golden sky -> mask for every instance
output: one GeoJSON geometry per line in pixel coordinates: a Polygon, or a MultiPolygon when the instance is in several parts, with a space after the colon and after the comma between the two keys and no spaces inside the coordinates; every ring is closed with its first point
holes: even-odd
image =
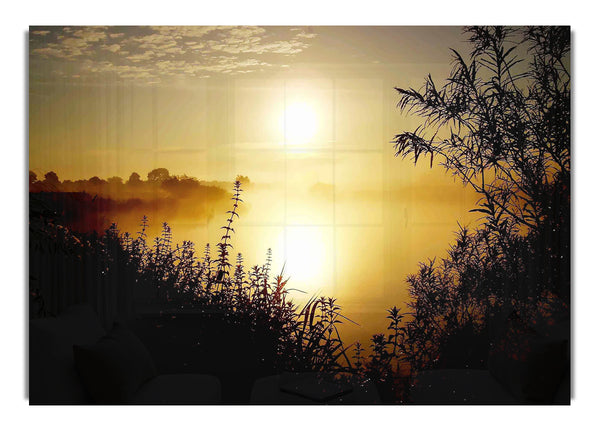
{"type": "MultiPolygon", "coordinates": [[[[415,270],[419,261],[445,253],[460,220],[463,224],[476,219],[469,211],[476,198],[440,168],[395,159],[391,140],[396,133],[417,128],[418,122],[398,112],[395,86],[419,88],[428,72],[441,83],[451,70],[449,47],[467,52],[460,27],[31,27],[29,34],[29,167],[40,176],[53,169],[61,180],[119,176],[126,180],[134,170],[144,178],[150,170],[164,166],[174,175],[185,174],[203,180],[233,181],[238,174],[248,176],[254,186],[243,195],[246,212],[239,223],[234,242],[250,264],[262,263],[267,247],[273,248],[275,269],[284,264],[295,288],[339,297],[354,318],[366,310],[378,310],[384,320],[385,308],[406,301],[406,275],[415,270]]],[[[173,221],[175,238],[191,239],[197,243],[217,243],[221,220],[217,217],[200,224],[173,221]]]]}
{"type": "MultiPolygon", "coordinates": [[[[239,171],[256,171],[254,177],[264,171],[253,162],[248,163],[247,151],[261,150],[283,151],[285,136],[282,125],[284,114],[311,116],[312,135],[297,149],[390,151],[389,140],[402,124],[394,107],[397,100],[393,85],[419,85],[427,72],[443,78],[449,68],[448,46],[461,47],[461,29],[456,27],[49,27],[31,27],[30,32],[30,168],[42,171],[53,169],[65,180],[91,177],[128,176],[133,169],[143,174],[154,168],[165,167],[177,173],[228,180],[239,171]]],[[[296,120],[294,133],[305,127],[296,120]]]]}

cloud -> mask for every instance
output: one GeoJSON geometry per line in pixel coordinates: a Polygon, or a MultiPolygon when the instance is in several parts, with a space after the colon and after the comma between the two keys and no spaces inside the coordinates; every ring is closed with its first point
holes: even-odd
{"type": "Polygon", "coordinates": [[[209,45],[213,50],[226,52],[232,54],[246,53],[259,54],[271,53],[282,54],[296,54],[306,49],[309,45],[299,39],[304,38],[301,34],[294,34],[291,39],[284,39],[274,40],[267,35],[265,28],[251,27],[233,28],[229,28],[221,33],[221,38],[209,41],[209,45]]]}
{"type": "Polygon", "coordinates": [[[73,35],[78,38],[87,42],[95,42],[106,39],[105,27],[85,27],[80,29],[73,32],[73,35]]]}
{"type": "Polygon", "coordinates": [[[148,79],[154,77],[155,71],[150,66],[144,65],[115,65],[108,61],[100,62],[87,61],[83,64],[81,69],[83,73],[91,74],[102,73],[115,73],[125,79],[148,79]]]}
{"type": "Polygon", "coordinates": [[[108,45],[104,46],[104,49],[112,52],[116,52],[120,50],[120,45],[118,44],[111,44],[113,45],[108,45]]]}
{"type": "Polygon", "coordinates": [[[169,35],[175,38],[201,38],[208,34],[218,30],[233,27],[205,26],[154,26],[150,28],[155,32],[159,34],[165,35],[169,35]]]}
{"type": "Polygon", "coordinates": [[[47,46],[48,47],[34,49],[30,52],[34,55],[39,55],[45,57],[67,58],[66,57],[63,51],[57,47],[47,46]]]}
{"type": "Polygon", "coordinates": [[[144,52],[139,54],[131,55],[127,57],[130,60],[134,62],[138,62],[152,59],[156,56],[155,52],[151,50],[148,50],[144,52]]]}
{"type": "Polygon", "coordinates": [[[32,40],[32,44],[31,55],[39,55],[46,58],[52,57],[62,59],[72,59],[83,57],[90,57],[97,54],[99,48],[96,44],[106,39],[105,27],[83,27],[76,29],[66,27],[61,29],[45,30],[34,30],[31,34],[43,36],[43,40],[40,41],[32,40]]]}
{"type": "MultiPolygon", "coordinates": [[[[298,54],[309,48],[316,34],[306,28],[264,27],[230,27],[213,26],[197,27],[159,26],[155,27],[56,27],[32,30],[30,53],[33,58],[62,60],[74,62],[81,69],[73,73],[81,75],[116,75],[122,79],[133,79],[143,82],[157,82],[178,76],[201,78],[212,76],[250,73],[263,70],[274,70],[288,67],[290,57],[298,54]]],[[[47,65],[43,71],[49,71],[47,65]]]]}

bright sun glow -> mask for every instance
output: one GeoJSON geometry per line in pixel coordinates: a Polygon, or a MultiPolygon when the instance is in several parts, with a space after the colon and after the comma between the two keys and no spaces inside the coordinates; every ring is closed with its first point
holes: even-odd
{"type": "Polygon", "coordinates": [[[294,285],[303,290],[310,290],[327,286],[331,282],[330,275],[332,264],[330,261],[332,253],[332,248],[331,239],[327,231],[319,228],[310,227],[291,227],[287,229],[285,241],[286,259],[285,273],[293,276],[294,285]]]}
{"type": "Polygon", "coordinates": [[[289,145],[303,145],[309,143],[314,136],[317,128],[317,119],[314,110],[308,104],[300,102],[295,102],[286,107],[282,120],[282,125],[286,143],[289,145]]]}

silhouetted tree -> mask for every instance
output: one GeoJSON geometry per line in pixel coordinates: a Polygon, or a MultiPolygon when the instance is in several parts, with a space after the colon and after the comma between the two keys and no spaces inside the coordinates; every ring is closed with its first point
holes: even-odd
{"type": "Polygon", "coordinates": [[[119,186],[123,184],[123,180],[122,178],[117,176],[113,176],[108,178],[107,181],[111,186],[119,186]]]}
{"type": "Polygon", "coordinates": [[[183,197],[184,196],[188,196],[200,190],[200,184],[197,179],[186,177],[180,178],[173,176],[162,181],[161,187],[171,193],[171,194],[183,197]]]}
{"type": "Polygon", "coordinates": [[[141,179],[140,175],[136,172],[133,172],[130,176],[127,182],[128,185],[137,185],[141,184],[141,179]]]}
{"type": "Polygon", "coordinates": [[[44,177],[46,182],[55,184],[59,183],[59,179],[57,174],[55,173],[56,172],[50,171],[46,173],[44,177]]]}
{"type": "Polygon", "coordinates": [[[58,176],[55,172],[51,171],[48,171],[44,176],[45,179],[42,182],[42,186],[44,190],[49,191],[57,191],[60,185],[60,182],[58,176]]]}
{"type": "Polygon", "coordinates": [[[102,179],[97,176],[92,176],[88,181],[88,185],[92,187],[100,187],[106,184],[108,182],[107,181],[102,179]]]}
{"type": "Polygon", "coordinates": [[[494,27],[470,27],[465,30],[472,48],[468,61],[453,49],[453,69],[445,84],[439,86],[429,74],[421,90],[396,88],[401,96],[399,107],[422,118],[424,122],[414,131],[401,133],[395,136],[396,156],[411,156],[416,164],[421,156],[427,157],[431,166],[436,159],[447,170],[482,196],[475,211],[484,214],[483,226],[473,231],[461,227],[446,259],[421,264],[418,273],[408,277],[414,318],[403,329],[403,348],[406,356],[415,367],[426,366],[440,359],[440,353],[452,338],[465,340],[486,326],[494,310],[506,305],[517,310],[540,308],[541,302],[568,305],[570,293],[570,80],[569,66],[570,36],[568,27],[540,27],[518,28],[494,27]]]}
{"type": "Polygon", "coordinates": [[[33,185],[37,180],[37,174],[34,172],[30,170],[29,171],[29,186],[33,185]]]}
{"type": "Polygon", "coordinates": [[[398,106],[422,116],[425,121],[413,132],[404,132],[395,137],[397,155],[405,156],[412,155],[415,161],[423,154],[428,154],[432,163],[435,158],[440,158],[442,166],[482,195],[477,211],[486,215],[489,223],[496,226],[505,221],[517,228],[524,226],[530,229],[538,228],[546,216],[552,216],[562,208],[548,208],[547,204],[554,190],[553,183],[569,188],[570,160],[570,75],[567,67],[570,44],[569,29],[565,27],[539,27],[523,29],[511,29],[503,27],[473,27],[466,29],[473,47],[469,63],[454,49],[454,67],[446,84],[439,88],[429,75],[422,90],[396,88],[402,96],[398,106]],[[519,58],[519,51],[526,49],[527,59],[519,58]]]}
{"type": "Polygon", "coordinates": [[[165,168],[158,168],[151,171],[147,174],[148,181],[157,182],[161,182],[169,178],[170,176],[169,171],[165,168]]]}

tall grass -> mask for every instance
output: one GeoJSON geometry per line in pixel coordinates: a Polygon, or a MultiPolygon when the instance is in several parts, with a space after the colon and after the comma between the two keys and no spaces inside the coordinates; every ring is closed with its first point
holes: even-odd
{"type": "MultiPolygon", "coordinates": [[[[233,185],[232,207],[222,228],[223,233],[215,248],[207,243],[199,254],[193,242],[173,243],[171,227],[163,222],[161,235],[151,240],[147,235],[151,221],[144,215],[135,235],[120,231],[115,223],[101,235],[76,233],[61,225],[55,216],[30,215],[30,252],[32,256],[32,273],[43,279],[44,289],[38,289],[35,282],[31,283],[31,296],[38,309],[32,314],[57,313],[57,307],[44,306],[44,296],[54,297],[57,288],[76,293],[83,284],[94,284],[94,289],[81,295],[74,300],[95,300],[107,294],[119,296],[120,311],[135,314],[134,306],[150,305],[165,311],[186,308],[221,322],[217,323],[242,329],[244,334],[249,334],[267,366],[274,372],[289,371],[315,371],[333,373],[350,373],[396,388],[402,359],[398,345],[401,316],[397,308],[390,310],[390,335],[374,335],[369,356],[359,344],[344,344],[339,332],[339,324],[356,324],[343,315],[340,306],[335,298],[312,295],[301,307],[291,299],[287,276],[283,271],[272,273],[272,249],[267,249],[264,263],[247,266],[241,253],[234,254],[235,224],[243,190],[237,180],[233,185]],[[45,266],[36,263],[49,257],[54,260],[45,266]],[[67,271],[56,271],[57,258],[67,271]],[[67,279],[62,277],[63,272],[71,274],[67,279]],[[60,277],[51,280],[58,272],[60,277]]],[[[395,394],[392,401],[401,401],[402,395],[395,394]]]]}
{"type": "MultiPolygon", "coordinates": [[[[132,289],[136,304],[153,304],[163,309],[187,308],[211,313],[216,318],[225,318],[228,324],[241,325],[250,329],[257,341],[266,352],[276,370],[305,371],[352,371],[352,366],[346,354],[347,347],[341,340],[338,327],[345,319],[335,298],[311,297],[301,308],[289,297],[288,280],[283,271],[272,275],[272,250],[267,250],[264,264],[246,267],[243,256],[239,253],[232,258],[235,220],[239,218],[238,209],[242,202],[241,182],[236,181],[233,186],[232,207],[222,228],[223,233],[216,249],[207,243],[201,255],[197,253],[194,243],[186,241],[180,244],[173,243],[171,227],[163,222],[161,235],[150,241],[147,234],[151,221],[144,215],[136,235],[119,231],[116,222],[101,235],[76,233],[52,220],[43,226],[40,238],[34,237],[35,244],[63,248],[69,251],[65,267],[86,273],[82,278],[99,280],[100,284],[132,289]],[[94,268],[81,268],[87,265],[94,268]]],[[[99,291],[109,291],[100,286],[99,291]]],[[[37,291],[37,299],[43,296],[37,291]]],[[[34,223],[40,221],[34,216],[34,223]]],[[[75,282],[71,289],[77,289],[75,282]]]]}

